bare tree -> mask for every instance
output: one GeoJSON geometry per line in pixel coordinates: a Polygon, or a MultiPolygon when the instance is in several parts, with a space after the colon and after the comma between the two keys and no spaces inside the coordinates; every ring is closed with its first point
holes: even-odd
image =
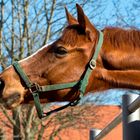
{"type": "Polygon", "coordinates": [[[3,35],[2,37],[3,30],[4,18],[4,1],[2,0],[0,4],[0,60],[2,68],[3,69],[5,67],[2,60],[2,39],[3,35]]]}

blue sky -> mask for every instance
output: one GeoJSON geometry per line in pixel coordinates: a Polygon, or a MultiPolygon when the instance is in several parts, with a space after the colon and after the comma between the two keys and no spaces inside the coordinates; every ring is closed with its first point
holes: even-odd
{"type": "Polygon", "coordinates": [[[105,0],[107,1],[102,0],[100,1],[102,5],[96,8],[96,5],[98,5],[98,2],[99,0],[96,1],[92,3],[94,4],[90,4],[85,7],[85,9],[86,13],[90,16],[92,15],[96,15],[93,21],[96,26],[96,23],[99,27],[104,28],[106,26],[119,26],[128,28],[129,27],[140,27],[140,18],[139,14],[140,8],[140,1],[138,0],[105,0]],[[102,11],[102,13],[100,16],[100,11],[102,11]],[[99,15],[98,13],[99,11],[99,15]]]}

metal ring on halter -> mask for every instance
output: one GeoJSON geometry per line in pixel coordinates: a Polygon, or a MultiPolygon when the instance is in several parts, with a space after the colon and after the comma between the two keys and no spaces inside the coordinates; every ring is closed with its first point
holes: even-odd
{"type": "Polygon", "coordinates": [[[92,70],[95,69],[96,65],[96,60],[92,59],[89,64],[89,65],[92,70]]]}

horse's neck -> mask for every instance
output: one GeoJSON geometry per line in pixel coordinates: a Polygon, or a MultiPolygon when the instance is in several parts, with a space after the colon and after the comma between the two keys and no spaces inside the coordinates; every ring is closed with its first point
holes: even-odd
{"type": "Polygon", "coordinates": [[[106,29],[104,33],[104,43],[102,47],[101,54],[102,62],[105,69],[116,70],[140,70],[140,63],[139,59],[140,53],[140,31],[130,30],[126,31],[128,30],[117,29],[112,28],[112,30],[110,29],[106,29]],[[117,33],[114,33],[115,32],[117,33]]]}
{"type": "Polygon", "coordinates": [[[89,81],[89,84],[87,88],[88,93],[90,91],[99,91],[115,88],[123,88],[132,89],[136,89],[140,90],[140,71],[138,70],[109,70],[102,68],[97,69],[99,68],[97,68],[92,74],[89,81]]]}
{"type": "MultiPolygon", "coordinates": [[[[130,41],[130,43],[126,42],[126,40],[120,43],[116,42],[119,41],[121,38],[118,39],[111,41],[111,39],[107,39],[108,37],[108,33],[105,33],[108,31],[105,31],[104,38],[104,43],[101,50],[100,54],[98,58],[97,64],[97,68],[92,72],[91,79],[90,77],[88,88],[87,86],[88,91],[99,91],[112,88],[122,88],[139,89],[140,91],[140,60],[139,62],[140,54],[140,47],[137,45],[140,43],[136,44],[132,44],[135,42],[128,40],[130,41]]],[[[123,35],[125,35],[125,31],[123,31],[123,35]]],[[[126,30],[126,34],[128,37],[128,34],[126,30]]],[[[125,39],[125,37],[124,37],[121,39],[125,39]]],[[[113,36],[112,39],[115,39],[113,36]]],[[[118,30],[118,34],[119,36],[119,32],[118,30]]]]}

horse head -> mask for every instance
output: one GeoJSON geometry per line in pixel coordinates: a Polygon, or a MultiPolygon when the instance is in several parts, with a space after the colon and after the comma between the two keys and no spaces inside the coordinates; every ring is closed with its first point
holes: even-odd
{"type": "MultiPolygon", "coordinates": [[[[95,51],[95,47],[98,41],[99,32],[91,23],[87,17],[84,13],[81,7],[77,3],[77,12],[78,18],[76,19],[70,14],[66,8],[65,8],[68,25],[63,31],[61,36],[57,40],[50,44],[48,44],[39,49],[37,52],[28,57],[24,59],[19,61],[21,67],[32,82],[42,86],[45,85],[49,85],[79,81],[85,71],[87,65],[95,51]]],[[[22,79],[17,73],[13,66],[11,65],[3,71],[0,75],[1,85],[0,90],[1,88],[1,95],[4,102],[7,108],[13,108],[17,106],[22,103],[28,103],[33,101],[32,96],[22,79]]],[[[60,90],[50,91],[40,94],[41,102],[62,101],[72,101],[78,98],[79,94],[77,89],[72,90],[72,88],[67,88],[69,89],[64,89],[60,90]]],[[[98,74],[95,68],[94,75],[88,80],[94,80],[98,74]]],[[[86,88],[86,92],[90,90],[92,84],[88,84],[86,88]]],[[[100,55],[98,55],[98,61],[100,61],[100,55]]],[[[98,69],[98,64],[97,67],[98,69]]]]}

